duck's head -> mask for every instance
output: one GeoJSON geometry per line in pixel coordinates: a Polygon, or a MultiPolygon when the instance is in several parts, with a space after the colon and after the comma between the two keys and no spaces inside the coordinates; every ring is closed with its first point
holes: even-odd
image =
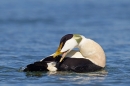
{"type": "Polygon", "coordinates": [[[82,39],[81,35],[77,34],[68,34],[64,36],[63,36],[60,41],[59,47],[58,48],[54,54],[53,56],[54,58],[59,55],[62,55],[62,58],[60,59],[60,63],[67,54],[68,53],[74,48],[78,46],[78,45],[82,39]]]}

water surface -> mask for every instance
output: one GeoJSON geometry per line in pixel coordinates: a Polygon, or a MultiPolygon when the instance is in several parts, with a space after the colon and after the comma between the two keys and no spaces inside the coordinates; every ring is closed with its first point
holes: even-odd
{"type": "Polygon", "coordinates": [[[129,65],[130,61],[130,47],[129,49],[130,43],[130,39],[129,35],[130,31],[130,0],[98,0],[100,1],[94,0],[79,0],[81,1],[73,0],[31,0],[10,0],[12,1],[5,0],[1,0],[0,3],[0,61],[0,82],[1,86],[9,84],[16,84],[16,86],[23,85],[34,85],[36,84],[40,86],[42,85],[49,86],[55,85],[57,86],[66,85],[64,86],[87,85],[110,86],[116,86],[114,85],[123,86],[129,86],[130,82],[130,69],[129,65]],[[30,63],[40,60],[53,53],[54,53],[58,46],[60,38],[64,35],[70,33],[76,33],[81,34],[98,42],[103,48],[106,54],[107,60],[105,69],[101,71],[89,73],[84,73],[62,72],[53,73],[49,72],[37,72],[29,73],[31,72],[26,73],[21,71],[20,69],[30,63]]]}

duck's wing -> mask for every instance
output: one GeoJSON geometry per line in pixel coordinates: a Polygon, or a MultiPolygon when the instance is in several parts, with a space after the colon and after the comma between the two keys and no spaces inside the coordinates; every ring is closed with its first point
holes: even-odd
{"type": "Polygon", "coordinates": [[[28,64],[23,71],[25,72],[30,71],[48,71],[47,66],[48,68],[48,64],[46,63],[54,62],[58,62],[60,60],[61,56],[56,57],[58,58],[53,58],[53,56],[49,56],[39,61],[37,61],[31,64],[28,64]]]}
{"type": "Polygon", "coordinates": [[[102,69],[102,67],[101,67],[97,65],[96,65],[89,60],[90,59],[80,58],[71,58],[67,57],[69,58],[66,57],[59,65],[58,70],[63,71],[71,71],[80,73],[87,72],[92,72],[97,71],[102,69]]]}

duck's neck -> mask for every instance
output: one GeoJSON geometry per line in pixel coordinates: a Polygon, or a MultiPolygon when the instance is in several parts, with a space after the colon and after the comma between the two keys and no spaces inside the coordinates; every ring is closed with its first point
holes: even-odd
{"type": "Polygon", "coordinates": [[[106,57],[105,59],[105,54],[102,48],[99,44],[94,41],[90,39],[88,39],[83,36],[81,36],[82,38],[81,42],[79,43],[77,47],[78,47],[80,52],[84,58],[88,59],[93,62],[93,63],[102,67],[105,67],[106,57]]]}
{"type": "MultiPolygon", "coordinates": [[[[81,42],[78,44],[78,47],[80,51],[83,51],[85,50],[82,48],[82,44],[83,46],[85,44],[87,40],[90,40],[88,39],[83,36],[81,36],[82,38],[81,42]]],[[[84,54],[81,52],[82,56],[84,54]]]]}

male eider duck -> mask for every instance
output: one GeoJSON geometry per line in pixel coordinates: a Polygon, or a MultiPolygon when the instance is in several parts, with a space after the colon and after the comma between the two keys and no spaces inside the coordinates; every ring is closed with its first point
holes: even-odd
{"type": "Polygon", "coordinates": [[[75,34],[67,34],[61,38],[59,46],[55,53],[39,61],[35,62],[32,64],[27,65],[27,67],[23,70],[26,71],[71,71],[80,73],[87,72],[91,72],[98,71],[104,68],[106,63],[106,59],[105,54],[102,48],[99,44],[92,40],[84,37],[83,35],[75,34]],[[80,50],[73,50],[74,48],[78,48],[80,50]]]}

